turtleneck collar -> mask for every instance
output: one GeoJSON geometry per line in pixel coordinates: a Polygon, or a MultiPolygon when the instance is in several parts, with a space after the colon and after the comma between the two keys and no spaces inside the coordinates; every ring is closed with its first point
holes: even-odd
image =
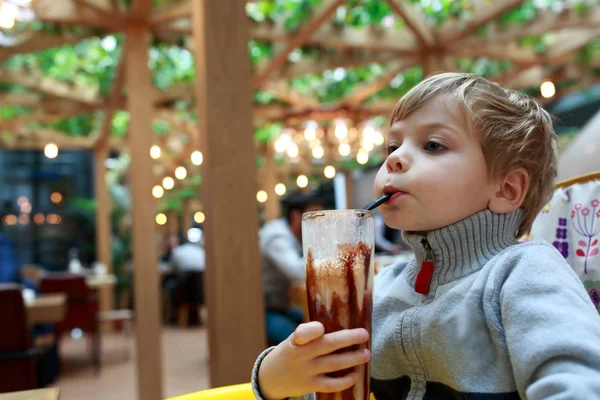
{"type": "Polygon", "coordinates": [[[522,217],[523,211],[519,209],[513,212],[504,214],[496,214],[488,210],[481,211],[454,224],[429,232],[426,236],[408,232],[403,232],[403,238],[412,248],[415,254],[415,262],[406,266],[406,273],[413,288],[422,264],[426,259],[426,249],[422,241],[426,240],[429,244],[433,257],[434,269],[430,286],[430,294],[434,291],[437,286],[456,280],[482,268],[489,260],[506,248],[518,243],[516,236],[522,217]]]}

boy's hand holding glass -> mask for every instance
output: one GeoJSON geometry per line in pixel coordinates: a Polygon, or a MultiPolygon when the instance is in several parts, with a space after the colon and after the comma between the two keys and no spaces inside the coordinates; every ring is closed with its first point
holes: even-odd
{"type": "Polygon", "coordinates": [[[357,372],[352,372],[340,377],[329,377],[328,374],[361,365],[369,361],[371,353],[366,349],[344,352],[338,352],[349,347],[366,343],[369,339],[369,335],[366,329],[361,328],[334,332],[325,335],[324,326],[318,322],[309,322],[299,326],[295,332],[265,357],[261,364],[258,377],[261,393],[265,399],[274,400],[300,396],[314,392],[328,393],[337,392],[352,387],[358,380],[357,372]]]}

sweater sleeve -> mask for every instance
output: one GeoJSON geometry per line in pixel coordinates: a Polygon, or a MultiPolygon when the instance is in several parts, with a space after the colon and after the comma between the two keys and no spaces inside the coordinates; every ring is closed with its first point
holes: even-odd
{"type": "Polygon", "coordinates": [[[504,281],[500,291],[500,315],[515,379],[520,396],[531,400],[546,399],[586,399],[597,398],[600,394],[600,318],[578,277],[558,252],[549,245],[530,246],[521,256],[504,281]]]}
{"type": "Polygon", "coordinates": [[[265,255],[272,261],[287,278],[292,281],[305,281],[305,264],[303,259],[296,251],[292,244],[285,238],[281,237],[277,237],[270,241],[264,248],[265,255]]]}
{"type": "MultiPolygon", "coordinates": [[[[275,349],[275,347],[270,347],[261,353],[255,362],[252,372],[251,381],[253,391],[255,396],[257,400],[265,400],[261,393],[258,381],[258,374],[260,366],[263,360],[269,353],[275,349]]],[[[290,398],[290,400],[315,400],[315,394],[307,394],[306,396],[294,398],[290,398]]]]}

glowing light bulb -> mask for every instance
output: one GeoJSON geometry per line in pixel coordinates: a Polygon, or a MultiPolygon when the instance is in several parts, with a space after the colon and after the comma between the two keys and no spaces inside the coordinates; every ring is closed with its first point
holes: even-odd
{"type": "Polygon", "coordinates": [[[155,219],[157,224],[163,226],[161,225],[165,225],[167,222],[167,217],[164,213],[161,213],[157,214],[155,219]]]}
{"type": "Polygon", "coordinates": [[[159,146],[155,145],[153,145],[150,149],[150,155],[152,159],[159,159],[161,155],[161,149],[159,146]]]}
{"type": "Polygon", "coordinates": [[[541,95],[545,98],[550,98],[554,96],[556,92],[555,84],[551,81],[546,81],[541,84],[540,89],[541,95]]]}
{"type": "Polygon", "coordinates": [[[346,138],[348,135],[348,129],[345,123],[340,122],[336,124],[335,129],[335,134],[336,138],[341,139],[339,140],[346,138]]]}
{"type": "Polygon", "coordinates": [[[320,159],[324,156],[324,149],[320,146],[316,146],[312,151],[313,158],[320,159]]]}
{"type": "Polygon", "coordinates": [[[256,197],[259,202],[262,203],[266,202],[268,198],[268,195],[266,191],[262,190],[260,190],[259,192],[258,190],[256,197]]]}
{"type": "Polygon", "coordinates": [[[288,134],[283,134],[279,136],[279,137],[275,142],[274,147],[276,151],[276,152],[281,153],[285,152],[290,144],[292,143],[291,136],[288,134]]]}
{"type": "Polygon", "coordinates": [[[15,23],[15,18],[14,13],[12,9],[3,4],[0,8],[0,28],[6,29],[10,29],[14,27],[15,23]]]}
{"type": "Polygon", "coordinates": [[[381,144],[382,146],[385,141],[384,136],[380,133],[382,132],[377,131],[373,136],[373,142],[374,144],[380,146],[381,144]]]}
{"type": "Polygon", "coordinates": [[[324,176],[329,179],[331,179],[335,177],[336,173],[336,171],[334,167],[330,165],[324,168],[324,176]]]}
{"type": "Polygon", "coordinates": [[[286,192],[286,186],[282,183],[278,183],[275,187],[275,193],[279,196],[281,196],[285,194],[286,192]]]}
{"type": "Polygon", "coordinates": [[[58,156],[59,150],[57,145],[53,143],[49,143],[45,146],[44,150],[44,154],[47,158],[52,159],[56,158],[58,156]]]}
{"type": "Polygon", "coordinates": [[[291,143],[287,148],[287,154],[290,158],[294,158],[298,156],[299,152],[299,149],[296,143],[291,143]]]}
{"type": "Polygon", "coordinates": [[[162,182],[164,189],[169,190],[173,188],[175,183],[173,178],[171,177],[165,177],[162,182]]]}
{"type": "Polygon", "coordinates": [[[200,224],[204,222],[205,220],[205,215],[204,213],[199,211],[194,214],[194,219],[196,223],[200,224]]]}
{"type": "Polygon", "coordinates": [[[363,165],[367,163],[369,159],[369,153],[363,150],[360,150],[357,155],[357,160],[359,164],[363,164],[363,165]]]}
{"type": "Polygon", "coordinates": [[[191,155],[191,160],[194,165],[198,166],[202,164],[203,162],[203,156],[202,152],[198,151],[194,151],[191,155]]]}
{"type": "Polygon", "coordinates": [[[340,155],[345,157],[349,155],[351,151],[350,145],[346,143],[342,143],[344,144],[340,144],[338,150],[340,155]]]}
{"type": "Polygon", "coordinates": [[[157,199],[162,197],[164,194],[164,190],[162,186],[157,185],[153,187],[152,192],[153,197],[157,198],[157,199]]]}
{"type": "Polygon", "coordinates": [[[303,188],[305,188],[308,184],[308,178],[304,175],[299,175],[297,178],[297,183],[298,187],[303,188]]]}
{"type": "Polygon", "coordinates": [[[187,175],[187,170],[182,166],[178,167],[177,167],[175,171],[175,177],[180,180],[184,179],[187,175]]]}
{"type": "Polygon", "coordinates": [[[58,204],[62,201],[63,197],[61,193],[59,192],[53,192],[50,196],[51,203],[58,204]]]}

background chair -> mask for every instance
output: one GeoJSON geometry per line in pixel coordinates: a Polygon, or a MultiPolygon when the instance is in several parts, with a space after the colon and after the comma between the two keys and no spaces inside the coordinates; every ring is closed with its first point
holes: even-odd
{"type": "Polygon", "coordinates": [[[59,343],[61,335],[76,328],[80,329],[85,333],[91,335],[93,364],[98,372],[100,365],[100,341],[99,326],[97,318],[98,308],[98,303],[96,297],[93,292],[86,283],[85,278],[83,275],[59,273],[61,274],[52,274],[42,278],[40,285],[40,289],[42,293],[65,293],[67,296],[67,312],[64,320],[56,325],[55,329],[57,340],[57,347],[59,343]]]}
{"type": "Polygon", "coordinates": [[[534,222],[529,239],[543,239],[553,244],[564,257],[581,279],[593,303],[600,313],[600,172],[597,172],[561,182],[556,184],[552,199],[541,211],[534,222]]]}
{"type": "Polygon", "coordinates": [[[27,321],[27,315],[20,287],[14,284],[0,284],[0,317],[3,322],[3,326],[0,330],[0,393],[16,391],[29,390],[37,388],[36,357],[41,353],[32,345],[27,321]]]}

